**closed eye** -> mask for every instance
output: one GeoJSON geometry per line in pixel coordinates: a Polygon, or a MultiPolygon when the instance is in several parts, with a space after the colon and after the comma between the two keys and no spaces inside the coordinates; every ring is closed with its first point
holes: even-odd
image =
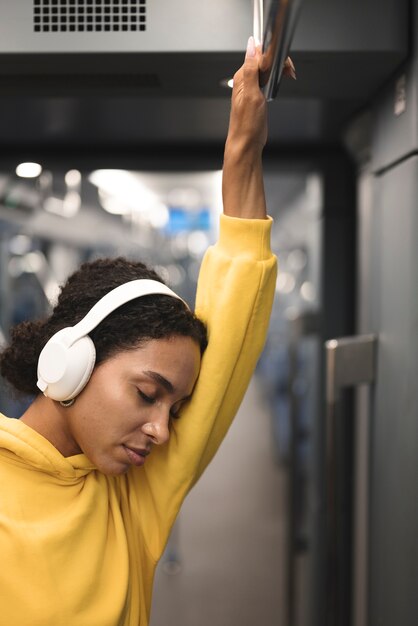
{"type": "Polygon", "coordinates": [[[139,389],[138,388],[138,393],[141,398],[148,404],[152,404],[155,402],[155,398],[151,397],[147,395],[139,389]]]}
{"type": "MultiPolygon", "coordinates": [[[[178,419],[182,416],[180,414],[183,404],[190,398],[188,397],[179,402],[171,408],[170,413],[170,417],[173,419],[178,419]]],[[[140,389],[138,389],[138,394],[143,401],[147,404],[151,405],[156,402],[156,398],[147,395],[140,389]]]]}

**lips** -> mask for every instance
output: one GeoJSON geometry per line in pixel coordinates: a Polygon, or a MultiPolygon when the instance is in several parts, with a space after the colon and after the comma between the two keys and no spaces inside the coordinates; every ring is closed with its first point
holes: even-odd
{"type": "Polygon", "coordinates": [[[128,458],[131,463],[136,466],[140,466],[144,464],[147,456],[150,452],[149,450],[130,447],[124,445],[125,450],[128,458]]]}

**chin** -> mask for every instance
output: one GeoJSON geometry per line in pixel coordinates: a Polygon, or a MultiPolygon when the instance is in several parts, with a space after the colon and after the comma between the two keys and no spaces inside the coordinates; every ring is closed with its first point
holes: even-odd
{"type": "Polygon", "coordinates": [[[112,477],[122,476],[128,474],[129,468],[127,467],[123,469],[118,471],[114,470],[110,470],[102,471],[100,472],[107,476],[112,477]]]}
{"type": "Polygon", "coordinates": [[[98,471],[107,476],[117,476],[126,474],[129,470],[130,465],[127,463],[118,462],[118,461],[109,462],[109,460],[102,460],[104,461],[97,460],[94,464],[98,471]]]}
{"type": "Polygon", "coordinates": [[[123,465],[121,464],[117,466],[108,467],[110,466],[97,467],[98,470],[102,473],[107,476],[119,476],[127,474],[129,470],[130,465],[123,465]]]}

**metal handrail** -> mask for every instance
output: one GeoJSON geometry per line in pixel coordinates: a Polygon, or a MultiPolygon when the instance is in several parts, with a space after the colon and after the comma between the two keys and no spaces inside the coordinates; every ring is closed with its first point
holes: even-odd
{"type": "Polygon", "coordinates": [[[326,538],[327,550],[326,605],[326,626],[341,626],[340,617],[343,611],[343,598],[346,593],[341,578],[341,572],[344,565],[341,561],[341,555],[344,551],[343,540],[339,526],[339,518],[338,505],[341,495],[338,491],[341,480],[341,468],[338,462],[337,430],[340,413],[340,399],[342,389],[363,384],[370,384],[375,381],[377,341],[377,335],[370,334],[362,336],[348,337],[327,341],[325,345],[326,349],[326,481],[326,538]]]}
{"type": "Polygon", "coordinates": [[[290,46],[299,16],[302,0],[254,0],[253,30],[254,36],[262,45],[263,55],[260,74],[260,83],[263,88],[267,100],[271,101],[276,97],[282,74],[285,61],[289,53],[290,46]]]}

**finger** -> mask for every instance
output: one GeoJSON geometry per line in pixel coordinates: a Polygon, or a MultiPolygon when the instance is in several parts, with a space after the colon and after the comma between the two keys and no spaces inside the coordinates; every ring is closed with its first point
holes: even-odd
{"type": "Polygon", "coordinates": [[[283,72],[284,75],[293,79],[296,80],[296,72],[295,67],[291,58],[289,57],[288,56],[284,63],[283,72]]]}
{"type": "Polygon", "coordinates": [[[259,67],[261,56],[261,46],[256,46],[255,40],[253,36],[249,37],[247,47],[243,69],[244,71],[244,82],[249,85],[258,86],[259,71],[259,67]]]}
{"type": "Polygon", "coordinates": [[[252,36],[250,36],[247,43],[247,46],[245,58],[245,62],[249,61],[251,63],[251,59],[255,59],[256,55],[256,47],[257,49],[255,38],[252,36]]]}

